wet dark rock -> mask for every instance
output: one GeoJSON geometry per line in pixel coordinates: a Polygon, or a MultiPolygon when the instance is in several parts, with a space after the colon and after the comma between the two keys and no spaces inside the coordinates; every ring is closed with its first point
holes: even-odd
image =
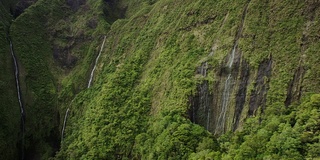
{"type": "Polygon", "coordinates": [[[259,66],[257,76],[255,82],[254,89],[251,94],[250,96],[249,107],[248,115],[251,116],[255,114],[256,114],[258,108],[261,107],[261,111],[263,112],[265,108],[266,103],[266,99],[267,93],[269,87],[269,83],[268,83],[270,80],[272,69],[272,58],[270,58],[261,62],[261,63],[259,66]]]}
{"type": "MultiPolygon", "coordinates": [[[[238,47],[238,41],[242,34],[243,27],[248,7],[249,1],[244,8],[241,23],[235,36],[234,44],[230,54],[226,57],[225,61],[221,65],[221,67],[216,69],[216,80],[213,84],[213,88],[209,90],[209,83],[207,80],[203,80],[197,87],[197,92],[194,96],[189,98],[190,107],[189,110],[189,116],[191,121],[204,127],[209,131],[217,135],[219,135],[230,129],[226,126],[228,126],[228,119],[233,119],[233,123],[232,130],[235,130],[238,126],[241,115],[245,102],[246,98],[247,86],[249,79],[249,64],[244,60],[242,60],[242,56],[240,51],[238,47]],[[236,96],[236,105],[231,102],[234,95],[236,96]],[[239,90],[236,93],[236,88],[239,90]]],[[[207,75],[206,63],[202,63],[202,65],[196,69],[196,73],[206,77],[207,75]]],[[[189,26],[186,28],[182,28],[185,30],[190,30],[193,26],[189,26]]],[[[208,23],[215,18],[211,18],[203,23],[208,23]]]]}
{"type": "Polygon", "coordinates": [[[242,111],[246,100],[248,81],[249,81],[250,71],[249,64],[244,60],[242,60],[241,64],[241,68],[239,81],[240,81],[237,94],[236,95],[236,100],[234,118],[233,127],[233,131],[234,131],[238,128],[239,124],[239,119],[240,121],[242,111]]]}
{"type": "Polygon", "coordinates": [[[208,81],[203,81],[202,83],[197,86],[197,92],[194,96],[189,98],[190,107],[189,110],[189,117],[192,122],[200,125],[208,129],[208,128],[210,125],[210,118],[212,114],[212,109],[211,111],[213,97],[209,90],[209,85],[208,81]]]}
{"type": "MultiPolygon", "coordinates": [[[[208,129],[209,130],[210,123],[212,114],[212,109],[213,95],[210,93],[209,84],[208,80],[203,80],[197,87],[197,91],[195,95],[194,96],[190,96],[189,101],[190,106],[189,111],[189,117],[192,122],[200,125],[208,129]]],[[[207,71],[210,67],[207,62],[205,62],[201,64],[201,66],[196,69],[196,74],[201,75],[204,77],[208,76],[207,75],[207,71]]]]}
{"type": "Polygon", "coordinates": [[[301,67],[301,66],[297,68],[293,76],[293,79],[290,81],[287,92],[287,96],[285,102],[285,106],[287,107],[295,101],[299,101],[302,93],[302,85],[303,79],[305,72],[305,71],[304,67],[301,67]]]}

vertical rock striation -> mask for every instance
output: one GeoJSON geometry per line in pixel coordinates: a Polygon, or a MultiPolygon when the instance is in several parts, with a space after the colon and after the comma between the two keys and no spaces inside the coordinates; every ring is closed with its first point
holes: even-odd
{"type": "MultiPolygon", "coordinates": [[[[194,123],[202,125],[208,130],[209,130],[210,124],[210,120],[212,112],[211,106],[212,106],[213,95],[211,94],[210,93],[209,84],[208,80],[203,80],[197,87],[197,92],[195,96],[190,98],[189,102],[191,103],[189,111],[189,116],[191,121],[194,123]]],[[[196,74],[206,77],[207,75],[207,71],[209,67],[207,62],[203,62],[200,67],[197,68],[196,74]]]]}
{"type": "Polygon", "coordinates": [[[251,116],[255,114],[256,114],[258,108],[261,107],[261,112],[263,112],[265,108],[267,92],[269,87],[269,84],[268,84],[270,80],[272,68],[272,58],[271,58],[263,61],[262,62],[259,66],[257,76],[254,85],[254,90],[251,92],[249,104],[249,108],[248,115],[251,116]]]}

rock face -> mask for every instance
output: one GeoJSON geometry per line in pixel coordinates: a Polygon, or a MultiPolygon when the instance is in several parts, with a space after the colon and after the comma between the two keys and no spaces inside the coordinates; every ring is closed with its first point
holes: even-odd
{"type": "MultiPolygon", "coordinates": [[[[247,96],[247,90],[250,79],[250,69],[249,65],[246,60],[241,58],[241,55],[237,49],[235,55],[234,65],[231,70],[229,69],[222,68],[217,75],[220,79],[214,83],[213,88],[209,86],[208,80],[204,80],[197,88],[197,92],[194,96],[190,98],[190,107],[189,112],[190,120],[194,123],[200,124],[201,125],[211,132],[216,132],[216,135],[228,130],[236,130],[239,124],[244,106],[246,102],[247,96]]],[[[197,74],[202,74],[200,75],[205,76],[208,69],[204,62],[197,70],[197,74]]]]}
{"type": "MultiPolygon", "coordinates": [[[[194,123],[201,124],[209,130],[210,125],[211,121],[210,120],[210,116],[212,116],[212,109],[211,107],[213,103],[213,96],[210,91],[209,84],[210,83],[206,80],[205,79],[202,83],[197,86],[197,92],[195,96],[190,98],[191,108],[190,107],[189,112],[190,120],[194,123]]],[[[207,75],[207,71],[209,67],[207,62],[203,62],[201,66],[197,68],[196,74],[206,77],[207,75]]]]}
{"type": "Polygon", "coordinates": [[[240,119],[241,117],[242,111],[244,107],[246,101],[248,84],[250,76],[250,68],[248,63],[244,60],[241,61],[241,66],[240,66],[236,68],[240,68],[239,74],[238,89],[238,90],[235,96],[235,110],[233,120],[233,125],[232,130],[234,131],[238,128],[240,119]]]}
{"type": "MultiPolygon", "coordinates": [[[[12,23],[10,29],[20,68],[21,89],[26,109],[25,155],[26,159],[50,159],[53,155],[58,159],[194,159],[208,158],[215,159],[219,156],[223,159],[236,154],[240,157],[247,153],[246,146],[239,143],[255,146],[243,141],[257,142],[246,134],[256,135],[256,128],[266,124],[269,118],[285,113],[298,114],[300,99],[303,107],[305,99],[311,94],[320,92],[319,70],[320,66],[319,49],[319,2],[285,1],[260,1],[240,0],[236,1],[146,0],[40,0],[26,10],[33,1],[21,0],[16,10],[10,8],[17,18],[12,20],[8,10],[8,25],[12,23]],[[214,138],[230,131],[242,131],[240,138],[242,142],[232,142],[234,138],[216,143],[214,138]],[[225,144],[240,147],[242,153],[233,148],[229,151],[225,144]],[[256,122],[244,121],[251,117],[256,122]]],[[[11,111],[17,98],[9,102],[5,100],[17,96],[6,92],[16,93],[14,84],[8,85],[14,79],[11,59],[5,57],[10,46],[1,38],[0,47],[1,60],[0,67],[1,75],[8,75],[7,79],[0,79],[0,101],[6,105],[0,108],[0,122],[5,122],[4,126],[16,123],[15,130],[19,130],[19,107],[11,111]]],[[[0,144],[13,144],[0,146],[0,153],[8,152],[5,147],[19,146],[19,132],[9,128],[5,131],[6,135],[0,138],[0,144]]],[[[1,159],[15,159],[11,156],[19,154],[21,148],[16,149],[6,157],[1,159]]],[[[274,149],[261,149],[267,142],[256,148],[269,152],[274,149]]],[[[299,121],[295,118],[291,118],[289,126],[299,121]]],[[[281,127],[267,133],[280,133],[281,127]]],[[[308,150],[308,145],[297,148],[308,150]]],[[[310,129],[300,135],[309,135],[310,129]]],[[[268,142],[272,137],[263,137],[268,142]]],[[[0,36],[4,37],[4,32],[0,32],[0,36]]],[[[306,112],[302,115],[312,115],[306,112]]],[[[304,139],[299,136],[294,139],[304,139]]]]}
{"type": "Polygon", "coordinates": [[[264,60],[259,66],[257,74],[257,77],[255,81],[254,88],[250,96],[249,107],[248,115],[251,116],[255,114],[256,114],[258,108],[261,107],[261,112],[263,112],[265,108],[266,100],[266,94],[268,90],[268,85],[271,74],[272,66],[272,59],[270,58],[271,59],[264,60]]]}
{"type": "MultiPolygon", "coordinates": [[[[229,70],[222,67],[218,74],[219,80],[215,83],[211,89],[207,80],[202,81],[202,83],[198,85],[197,92],[194,97],[190,98],[190,107],[189,111],[190,119],[193,122],[201,125],[211,132],[218,134],[220,134],[230,130],[234,131],[238,128],[241,117],[253,116],[257,114],[260,107],[262,114],[265,109],[267,94],[272,71],[272,57],[261,62],[256,73],[250,73],[250,67],[244,58],[242,58],[239,50],[235,50],[235,55],[234,66],[229,70]],[[253,88],[249,94],[248,90],[249,81],[254,83],[253,88]],[[247,110],[243,111],[245,104],[248,104],[247,110]],[[255,79],[249,75],[253,74],[257,75],[255,79]],[[230,100],[226,100],[227,96],[229,96],[230,100]],[[230,78],[230,82],[227,82],[228,78],[230,78]],[[222,120],[221,117],[225,117],[222,120]],[[227,108],[222,108],[227,106],[227,108]]],[[[197,73],[206,76],[207,68],[203,64],[197,69],[197,73]]],[[[226,64],[222,64],[223,67],[226,64]]]]}
{"type": "MultiPolygon", "coordinates": [[[[250,72],[249,64],[242,57],[240,49],[238,47],[238,41],[241,37],[245,19],[248,8],[249,1],[244,8],[240,25],[235,36],[234,44],[232,49],[230,53],[222,64],[215,77],[219,81],[215,81],[213,85],[215,88],[209,88],[207,80],[204,80],[197,88],[198,91],[194,98],[191,98],[192,121],[203,126],[208,130],[213,133],[219,135],[229,130],[236,130],[239,124],[240,119],[243,108],[246,100],[247,92],[247,87],[249,79],[250,72]]],[[[201,70],[200,74],[206,78],[207,67],[203,65],[197,69],[197,74],[201,70]]]]}
{"type": "MultiPolygon", "coordinates": [[[[292,60],[298,65],[294,66],[285,66],[282,64],[283,58],[276,50],[272,51],[267,51],[271,44],[281,46],[278,40],[272,39],[275,35],[273,30],[268,31],[269,33],[264,34],[265,39],[262,43],[266,46],[263,51],[260,43],[256,40],[259,35],[253,33],[246,25],[253,22],[246,22],[247,13],[250,9],[251,2],[247,1],[243,8],[242,19],[239,23],[237,31],[235,35],[233,48],[229,48],[230,52],[218,66],[220,67],[206,70],[207,73],[214,72],[213,83],[210,83],[206,80],[202,80],[198,86],[196,94],[189,98],[190,110],[189,115],[192,122],[199,124],[214,134],[219,135],[228,131],[236,131],[247,117],[256,116],[265,112],[267,106],[277,101],[277,106],[284,106],[286,107],[299,102],[305,90],[313,90],[304,86],[309,85],[305,80],[309,69],[306,64],[308,53],[308,47],[312,44],[310,34],[312,30],[311,28],[314,24],[315,9],[319,6],[319,2],[311,2],[303,8],[302,14],[306,23],[302,25],[301,38],[299,42],[297,58],[292,60]],[[246,46],[237,45],[238,41],[248,41],[249,38],[250,43],[245,42],[247,45],[251,45],[251,50],[260,50],[257,52],[265,52],[263,58],[258,59],[253,66],[251,55],[246,55],[250,51],[242,51],[246,46]],[[284,69],[282,68],[286,68],[286,73],[282,73],[284,69]],[[230,66],[231,57],[234,57],[230,66]],[[270,94],[270,87],[272,89],[270,94]]],[[[274,25],[279,25],[269,18],[269,14],[260,12],[259,16],[266,14],[267,20],[274,25]]],[[[260,5],[265,7],[271,4],[267,3],[260,5]]],[[[265,25],[261,20],[258,25],[265,25]]],[[[203,63],[197,70],[203,67],[203,63]]],[[[309,83],[314,84],[314,82],[308,81],[309,83]]],[[[200,74],[205,77],[202,73],[196,72],[200,74]]]]}

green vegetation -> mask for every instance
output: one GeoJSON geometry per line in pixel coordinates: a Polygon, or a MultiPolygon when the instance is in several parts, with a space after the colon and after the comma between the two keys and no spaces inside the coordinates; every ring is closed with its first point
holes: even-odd
{"type": "MultiPolygon", "coordinates": [[[[57,118],[56,97],[56,90],[52,75],[48,66],[49,62],[50,54],[52,51],[46,35],[47,35],[46,30],[43,26],[45,25],[47,20],[45,16],[48,9],[38,5],[41,1],[27,9],[24,14],[19,16],[10,27],[10,34],[12,38],[12,42],[14,46],[15,52],[20,63],[20,84],[23,91],[22,94],[24,98],[24,105],[26,117],[25,145],[26,151],[26,157],[35,155],[27,155],[31,151],[35,151],[43,156],[50,156],[54,153],[49,143],[51,143],[44,139],[49,139],[57,135],[57,131],[54,130],[57,125],[56,116],[57,118]]],[[[52,139],[52,141],[56,141],[58,139],[52,139]]]]}
{"type": "Polygon", "coordinates": [[[10,5],[7,5],[1,2],[0,5],[0,58],[0,101],[1,102],[0,113],[0,159],[18,159],[18,150],[20,149],[18,144],[21,139],[20,128],[20,109],[17,97],[15,82],[14,71],[14,67],[11,55],[9,46],[9,42],[6,34],[12,18],[6,9],[10,5]]]}
{"type": "MultiPolygon", "coordinates": [[[[13,21],[10,27],[10,32],[21,70],[20,76],[26,113],[26,159],[219,159],[315,159],[320,157],[320,131],[319,58],[317,57],[320,46],[317,39],[319,28],[318,20],[320,11],[318,2],[279,1],[235,0],[231,1],[191,0],[119,0],[79,0],[75,1],[55,0],[38,0],[13,21]],[[189,120],[188,110],[192,107],[189,100],[199,95],[198,87],[205,81],[209,81],[209,94],[219,95],[212,107],[213,112],[218,112],[223,90],[226,72],[239,72],[235,70],[240,70],[238,75],[233,77],[235,83],[231,91],[230,104],[226,114],[226,134],[216,135],[207,131],[204,127],[189,120]],[[107,38],[95,71],[92,87],[87,88],[88,79],[96,57],[99,52],[104,36],[107,38]],[[248,85],[244,93],[239,93],[243,67],[242,62],[248,63],[248,85]],[[239,39],[235,62],[234,68],[229,69],[225,68],[228,58],[236,39],[239,39]],[[258,96],[265,97],[266,102],[259,103],[251,118],[247,111],[252,107],[250,101],[258,96]],[[198,74],[196,69],[204,63],[208,62],[207,76],[198,74]],[[243,107],[238,114],[236,107],[238,94],[244,94],[243,107]],[[61,135],[65,111],[69,108],[70,112],[67,118],[65,132],[61,135]],[[231,132],[234,124],[235,114],[239,115],[239,125],[235,132],[231,132]],[[269,71],[267,67],[262,65],[266,61],[271,61],[270,76],[260,73],[269,71]],[[261,84],[267,89],[262,89],[261,84]]],[[[6,132],[0,132],[0,147],[9,144],[19,143],[19,110],[15,98],[14,81],[8,43],[5,38],[6,34],[1,34],[1,50],[1,74],[4,78],[0,79],[0,101],[7,105],[1,106],[0,119],[6,132]],[[16,106],[15,111],[7,109],[11,106],[16,106]],[[9,114],[17,118],[11,121],[9,114]],[[5,142],[5,137],[12,141],[5,142]]],[[[6,19],[0,29],[4,31],[9,27],[10,18],[9,13],[5,12],[6,19]]],[[[17,150],[12,150],[3,157],[12,157],[17,154],[17,150]]],[[[4,148],[0,148],[0,153],[4,152],[4,148]]]]}
{"type": "Polygon", "coordinates": [[[223,156],[227,159],[290,159],[319,158],[319,153],[314,151],[319,150],[319,109],[320,105],[319,100],[319,94],[314,94],[298,106],[293,106],[287,109],[282,115],[274,116],[276,115],[265,116],[263,117],[268,119],[262,121],[257,117],[248,119],[246,124],[243,130],[233,135],[229,134],[220,137],[219,140],[222,150],[226,151],[223,156]]]}

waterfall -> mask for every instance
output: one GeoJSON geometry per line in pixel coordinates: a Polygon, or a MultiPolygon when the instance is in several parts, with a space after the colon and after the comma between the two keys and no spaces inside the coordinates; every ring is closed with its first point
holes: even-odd
{"type": "Polygon", "coordinates": [[[224,90],[222,96],[222,101],[221,110],[218,119],[217,128],[216,126],[215,134],[219,131],[224,130],[227,107],[229,102],[230,94],[231,85],[232,77],[232,71],[231,73],[233,63],[234,61],[235,56],[235,52],[237,45],[237,43],[235,43],[235,44],[232,51],[228,61],[227,68],[228,66],[229,73],[227,78],[225,81],[224,90]]]}
{"type": "Polygon", "coordinates": [[[96,68],[97,63],[101,54],[105,43],[106,37],[105,35],[104,38],[104,39],[98,55],[95,61],[95,63],[90,75],[90,77],[87,88],[90,88],[93,78],[93,75],[96,68]]]}
{"type": "MultiPolygon", "coordinates": [[[[232,67],[235,56],[235,52],[237,45],[237,43],[235,43],[235,44],[232,51],[231,55],[228,62],[228,65],[227,65],[230,70],[231,71],[231,69],[232,67]]],[[[231,74],[231,72],[229,74],[230,76],[231,74]]]]}
{"type": "Polygon", "coordinates": [[[230,96],[231,89],[232,83],[232,66],[235,58],[235,54],[238,43],[238,41],[242,33],[243,27],[244,27],[244,23],[248,8],[250,1],[251,0],[248,0],[247,4],[246,4],[242,14],[242,17],[240,25],[235,38],[234,45],[228,60],[227,66],[229,74],[228,75],[226,81],[225,79],[224,91],[223,89],[222,100],[221,109],[219,115],[217,124],[215,130],[215,134],[219,133],[220,132],[224,132],[225,128],[226,117],[226,113],[228,109],[227,107],[228,107],[230,96]]]}
{"type": "Polygon", "coordinates": [[[64,119],[63,126],[61,134],[61,141],[63,141],[64,133],[66,124],[67,118],[69,111],[69,107],[66,111],[64,119]]]}
{"type": "Polygon", "coordinates": [[[24,108],[22,103],[21,92],[19,81],[19,70],[16,58],[14,53],[13,46],[11,40],[9,40],[10,44],[10,49],[12,57],[14,62],[15,70],[15,78],[16,82],[17,94],[18,99],[21,113],[21,115],[24,115],[24,108]]]}
{"type": "Polygon", "coordinates": [[[12,42],[9,36],[8,35],[8,40],[10,44],[10,50],[12,58],[14,63],[15,69],[14,73],[15,75],[16,86],[17,92],[17,96],[20,108],[21,118],[21,124],[22,136],[21,155],[22,157],[20,158],[24,159],[24,145],[25,127],[25,116],[24,107],[22,101],[21,91],[19,77],[19,70],[18,65],[14,51],[12,42]]]}
{"type": "MultiPolygon", "coordinates": [[[[87,88],[91,88],[90,87],[92,83],[94,71],[95,71],[97,63],[101,54],[105,43],[106,37],[105,35],[104,38],[104,39],[99,52],[98,56],[96,58],[94,66],[91,72],[90,77],[87,88]]],[[[69,107],[66,111],[64,118],[63,127],[61,133],[61,141],[63,141],[64,133],[66,125],[66,123],[69,111],[69,107]]]]}

